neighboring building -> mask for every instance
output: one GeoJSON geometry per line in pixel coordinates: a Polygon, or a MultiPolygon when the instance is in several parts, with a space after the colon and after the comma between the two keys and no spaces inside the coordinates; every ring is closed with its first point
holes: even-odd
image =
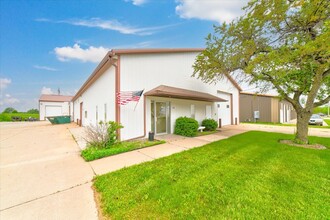
{"type": "Polygon", "coordinates": [[[46,117],[57,116],[67,116],[72,115],[73,109],[73,104],[71,101],[73,97],[73,96],[53,95],[44,95],[43,93],[39,99],[39,108],[40,120],[46,120],[46,117]]]}
{"type": "Polygon", "coordinates": [[[181,116],[194,117],[199,123],[206,118],[221,119],[221,124],[225,125],[239,123],[239,93],[241,89],[232,78],[224,79],[216,84],[205,84],[199,79],[192,77],[195,58],[203,49],[139,49],[135,50],[113,50],[109,52],[73,98],[74,108],[74,121],[83,126],[97,123],[101,121],[115,121],[121,123],[124,127],[119,134],[119,139],[124,140],[145,137],[150,130],[158,134],[173,133],[176,119],[181,116]],[[121,92],[121,96],[125,95],[123,91],[138,91],[133,94],[138,94],[139,90],[144,90],[139,102],[132,101],[122,105],[116,96],[121,92]]]}
{"type": "Polygon", "coordinates": [[[276,96],[251,93],[241,92],[240,97],[240,122],[251,122],[256,121],[264,122],[281,123],[285,123],[297,118],[296,117],[296,113],[293,107],[290,103],[285,100],[281,100],[280,98],[276,96]]]}

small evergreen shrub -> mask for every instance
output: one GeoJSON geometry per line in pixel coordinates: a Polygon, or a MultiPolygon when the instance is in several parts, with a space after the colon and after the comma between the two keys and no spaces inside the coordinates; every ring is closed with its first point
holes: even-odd
{"type": "Polygon", "coordinates": [[[195,119],[186,117],[180,117],[176,119],[176,120],[174,132],[175,134],[189,137],[193,137],[197,135],[197,130],[199,126],[197,121],[195,119]]]}
{"type": "Polygon", "coordinates": [[[215,131],[218,126],[218,123],[213,119],[204,119],[202,122],[202,126],[204,126],[206,131],[215,131]]]}

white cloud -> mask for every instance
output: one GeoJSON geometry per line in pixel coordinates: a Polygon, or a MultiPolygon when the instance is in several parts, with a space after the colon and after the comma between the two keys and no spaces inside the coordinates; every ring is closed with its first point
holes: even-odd
{"type": "Polygon", "coordinates": [[[93,62],[97,63],[101,61],[102,59],[110,49],[109,48],[99,47],[95,47],[91,46],[85,49],[81,48],[79,44],[74,44],[73,48],[69,46],[63,47],[56,47],[54,50],[57,57],[60,61],[68,61],[74,59],[79,60],[85,62],[93,62]]]}
{"type": "Polygon", "coordinates": [[[11,105],[17,103],[21,102],[20,101],[19,99],[13,97],[9,94],[5,94],[5,96],[0,102],[0,106],[5,105],[11,105]]]}
{"type": "Polygon", "coordinates": [[[37,69],[45,70],[50,71],[59,71],[57,69],[50,67],[44,66],[34,65],[33,67],[37,69]]]}
{"type": "Polygon", "coordinates": [[[176,25],[178,24],[170,25],[159,26],[149,27],[134,27],[130,25],[126,24],[124,24],[115,19],[109,20],[104,20],[99,18],[83,19],[72,19],[68,20],[54,21],[47,19],[42,18],[40,19],[36,19],[36,21],[41,22],[63,23],[69,24],[71,25],[88,27],[95,28],[100,28],[100,29],[117,31],[120,33],[124,34],[139,35],[143,36],[144,35],[151,35],[163,29],[165,29],[176,25]]]}
{"type": "Polygon", "coordinates": [[[140,6],[146,3],[148,0],[124,0],[127,2],[132,2],[133,5],[140,6]]]}
{"type": "Polygon", "coordinates": [[[219,23],[225,22],[229,22],[242,15],[243,15],[242,7],[246,5],[248,1],[246,0],[177,0],[178,5],[176,7],[176,13],[182,18],[188,19],[195,18],[203,20],[208,20],[215,21],[219,23]]]}
{"type": "Polygon", "coordinates": [[[44,86],[41,90],[41,94],[49,95],[54,94],[56,94],[51,90],[53,89],[44,86]]]}
{"type": "Polygon", "coordinates": [[[4,78],[0,78],[0,89],[2,90],[6,89],[11,82],[11,79],[4,78]]]}

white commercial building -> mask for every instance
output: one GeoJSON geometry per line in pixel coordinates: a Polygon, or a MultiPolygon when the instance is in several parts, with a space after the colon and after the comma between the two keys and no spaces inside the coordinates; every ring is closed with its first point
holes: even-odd
{"type": "Polygon", "coordinates": [[[138,49],[134,50],[113,50],[108,53],[73,98],[74,121],[83,126],[91,124],[96,124],[100,121],[115,121],[122,124],[124,128],[120,130],[120,139],[125,140],[143,137],[147,137],[149,130],[159,134],[173,133],[176,119],[181,116],[194,117],[199,123],[206,118],[212,118],[221,121],[221,125],[237,124],[239,120],[239,94],[241,89],[232,78],[224,79],[215,84],[207,84],[192,76],[194,70],[193,66],[196,56],[204,49],[138,49]],[[131,101],[125,102],[124,98],[128,96],[136,98],[143,89],[142,95],[139,101],[131,101]]]}
{"type": "Polygon", "coordinates": [[[61,116],[71,116],[73,113],[73,104],[71,101],[73,97],[73,96],[53,95],[44,95],[43,93],[39,99],[39,108],[40,120],[46,120],[46,117],[61,116]]]}

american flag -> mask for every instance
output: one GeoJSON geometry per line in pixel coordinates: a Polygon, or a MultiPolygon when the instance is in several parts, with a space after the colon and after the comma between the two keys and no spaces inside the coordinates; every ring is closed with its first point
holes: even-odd
{"type": "Polygon", "coordinates": [[[122,91],[117,93],[117,103],[121,105],[125,105],[132,101],[134,101],[138,102],[143,93],[144,90],[140,90],[138,91],[122,91]]]}

